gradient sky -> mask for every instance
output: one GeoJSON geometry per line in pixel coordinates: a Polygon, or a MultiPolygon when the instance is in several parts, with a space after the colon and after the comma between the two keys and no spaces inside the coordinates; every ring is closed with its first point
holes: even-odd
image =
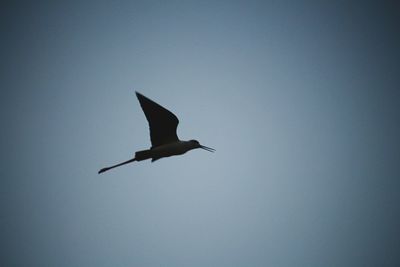
{"type": "Polygon", "coordinates": [[[118,1],[101,2],[46,1],[10,2],[1,4],[1,165],[0,172],[1,222],[1,266],[350,266],[400,266],[400,197],[399,108],[400,52],[399,8],[395,1],[118,1]],[[196,149],[182,156],[131,164],[100,175],[96,172],[102,167],[129,159],[136,151],[150,147],[147,122],[134,94],[136,90],[166,107],[180,118],[178,133],[182,140],[197,139],[203,144],[217,149],[216,154],[196,149]]]}

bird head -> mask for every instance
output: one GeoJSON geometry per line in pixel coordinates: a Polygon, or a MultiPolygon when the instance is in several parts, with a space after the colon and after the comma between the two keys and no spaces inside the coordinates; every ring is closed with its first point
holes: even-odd
{"type": "Polygon", "coordinates": [[[190,140],[189,142],[193,148],[201,148],[207,151],[211,152],[215,152],[215,149],[205,146],[202,145],[198,142],[200,141],[194,140],[190,140]]]}

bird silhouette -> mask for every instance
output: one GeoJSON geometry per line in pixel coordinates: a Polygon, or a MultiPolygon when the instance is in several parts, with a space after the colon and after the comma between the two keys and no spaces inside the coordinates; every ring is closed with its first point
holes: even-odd
{"type": "Polygon", "coordinates": [[[98,172],[99,174],[114,168],[136,161],[140,161],[149,159],[153,162],[164,157],[168,157],[183,154],[192,149],[201,148],[210,152],[214,152],[215,149],[202,145],[196,140],[183,141],[179,139],[176,132],[179,121],[177,117],[170,111],[148,98],[137,92],[135,93],[148,122],[150,130],[151,148],[147,150],[137,151],[134,158],[112,166],[103,168],[98,172]]]}

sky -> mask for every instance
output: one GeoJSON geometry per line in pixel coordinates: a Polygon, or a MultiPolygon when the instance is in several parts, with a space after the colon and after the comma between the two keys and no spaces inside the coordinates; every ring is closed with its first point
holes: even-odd
{"type": "Polygon", "coordinates": [[[73,1],[8,1],[0,5],[1,102],[0,203],[0,265],[9,266],[398,266],[400,262],[400,193],[399,114],[400,54],[399,5],[393,1],[73,1]],[[98,169],[132,158],[135,152],[151,147],[147,122],[135,95],[136,90],[175,113],[179,119],[178,135],[183,140],[196,139],[218,151],[193,150],[182,156],[135,163],[98,175],[98,169]]]}

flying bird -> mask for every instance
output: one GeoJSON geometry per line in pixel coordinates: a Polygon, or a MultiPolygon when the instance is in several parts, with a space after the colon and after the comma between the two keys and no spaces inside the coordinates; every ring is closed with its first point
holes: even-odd
{"type": "Polygon", "coordinates": [[[136,161],[140,161],[149,159],[153,162],[161,158],[184,154],[191,149],[201,148],[210,152],[214,152],[215,149],[202,145],[196,140],[183,141],[179,139],[176,132],[179,121],[177,117],[170,111],[155,102],[144,96],[138,92],[135,93],[148,122],[150,130],[151,148],[146,150],[138,151],[135,153],[135,157],[126,161],[112,166],[103,168],[98,172],[99,174],[114,168],[136,161]]]}

